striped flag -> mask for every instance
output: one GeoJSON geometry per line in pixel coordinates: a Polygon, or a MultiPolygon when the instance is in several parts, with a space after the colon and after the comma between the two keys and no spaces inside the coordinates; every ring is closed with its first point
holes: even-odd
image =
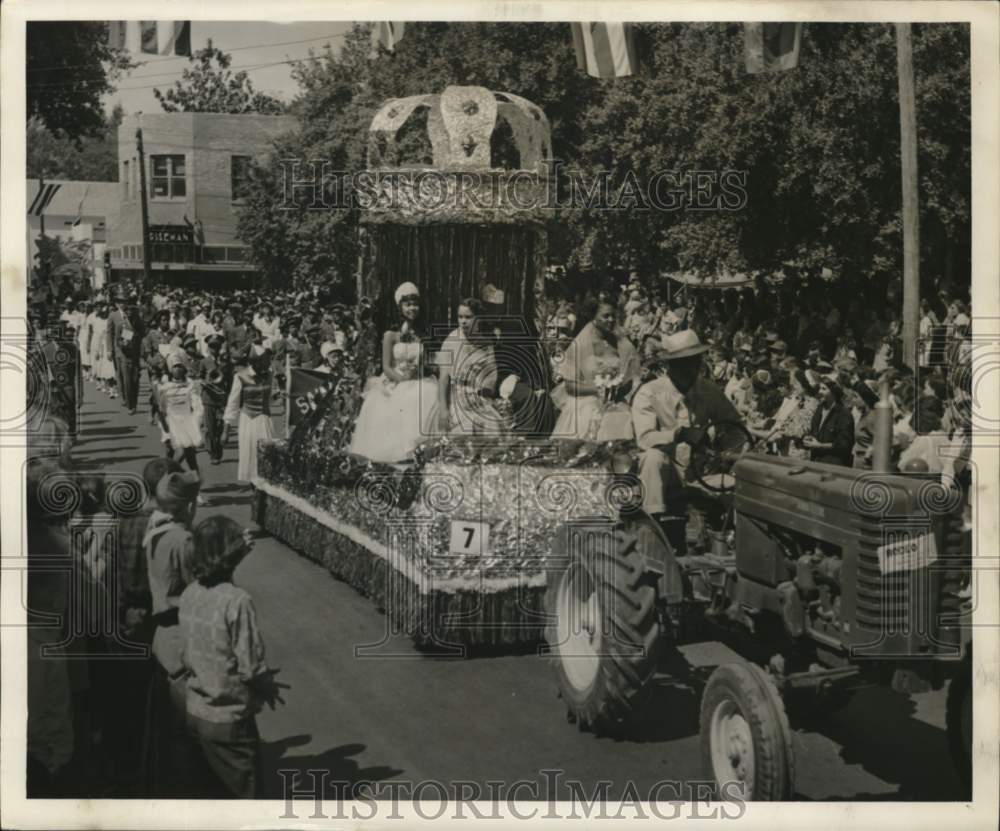
{"type": "Polygon", "coordinates": [[[578,68],[586,70],[589,75],[601,78],[631,76],[637,69],[632,24],[625,23],[575,22],[571,25],[578,68]]]}
{"type": "Polygon", "coordinates": [[[746,69],[749,74],[784,71],[798,66],[802,32],[802,23],[770,23],[753,22],[744,24],[745,32],[745,49],[746,69]]]}
{"type": "Polygon", "coordinates": [[[50,184],[41,185],[29,207],[28,214],[34,216],[42,216],[44,212],[61,186],[60,184],[50,184]]]}
{"type": "Polygon", "coordinates": [[[108,43],[113,48],[125,49],[131,52],[164,55],[191,56],[191,21],[110,21],[108,28],[108,43]]]}
{"type": "Polygon", "coordinates": [[[391,52],[394,51],[396,46],[403,37],[405,32],[405,22],[395,22],[379,21],[377,31],[378,42],[387,50],[391,52]]]}

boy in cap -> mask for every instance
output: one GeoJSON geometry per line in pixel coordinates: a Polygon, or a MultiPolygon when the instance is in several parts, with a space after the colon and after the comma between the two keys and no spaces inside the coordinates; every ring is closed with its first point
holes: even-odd
{"type": "MultiPolygon", "coordinates": [[[[155,494],[160,480],[168,474],[182,472],[180,465],[170,459],[158,458],[146,463],[142,473],[147,495],[146,502],[137,512],[123,514],[118,520],[117,619],[119,639],[151,645],[154,629],[151,619],[151,598],[144,541],[150,518],[158,506],[155,494]]],[[[115,700],[114,707],[118,717],[111,740],[123,770],[138,770],[143,730],[143,713],[146,703],[145,694],[150,682],[151,663],[144,660],[118,660],[111,662],[115,680],[111,687],[115,700]]]]}
{"type": "Polygon", "coordinates": [[[185,769],[190,769],[185,736],[185,673],[181,657],[182,644],[178,624],[178,608],[181,594],[192,579],[191,568],[193,545],[191,529],[201,482],[196,472],[172,472],[161,478],[155,489],[156,508],[151,515],[148,529],[143,539],[151,598],[151,621],[154,626],[152,650],[155,659],[147,719],[147,746],[151,749],[147,777],[154,796],[181,796],[175,790],[183,783],[185,769]]]}
{"type": "Polygon", "coordinates": [[[234,584],[233,571],[254,545],[250,533],[229,517],[214,516],[200,522],[194,530],[193,582],[186,588],[179,605],[179,618],[183,639],[182,658],[190,674],[187,698],[188,725],[197,739],[208,767],[218,781],[220,796],[252,799],[258,796],[260,749],[259,734],[255,717],[264,704],[283,703],[278,691],[288,687],[273,680],[277,670],[268,667],[253,601],[245,591],[234,584]]]}

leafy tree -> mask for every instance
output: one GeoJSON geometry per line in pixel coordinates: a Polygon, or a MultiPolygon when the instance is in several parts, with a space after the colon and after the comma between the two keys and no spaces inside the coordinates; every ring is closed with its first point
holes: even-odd
{"type": "MultiPolygon", "coordinates": [[[[578,272],[619,277],[632,267],[649,276],[684,269],[708,275],[729,271],[817,275],[824,269],[859,285],[886,284],[901,272],[899,126],[894,30],[887,24],[808,24],[798,70],[754,76],[745,73],[741,24],[642,24],[636,28],[642,68],[631,78],[597,80],[576,69],[566,24],[412,23],[394,53],[370,49],[370,25],[355,25],[338,55],[329,49],[298,65],[294,73],[302,92],[292,107],[301,119],[300,129],[283,144],[281,159],[328,159],[333,170],[363,170],[368,126],[377,107],[388,98],[440,91],[448,84],[476,84],[517,93],[540,105],[551,119],[555,156],[583,176],[609,175],[608,197],[600,210],[577,206],[560,209],[549,233],[550,256],[578,272]],[[746,201],[733,209],[694,210],[687,194],[677,209],[663,210],[644,204],[656,174],[663,171],[696,172],[746,171],[746,201]]],[[[927,24],[913,28],[918,105],[923,273],[937,277],[946,274],[968,282],[970,211],[969,32],[964,24],[927,24]]],[[[275,216],[270,206],[282,204],[280,162],[275,157],[241,223],[241,235],[251,246],[254,258],[276,279],[299,273],[325,277],[335,270],[348,292],[358,254],[357,213],[308,210],[300,205],[275,216]]]]}
{"type": "MultiPolygon", "coordinates": [[[[816,275],[824,266],[845,279],[886,280],[899,272],[901,258],[899,128],[894,31],[890,25],[808,24],[799,69],[781,74],[748,76],[742,68],[742,28],[735,24],[669,24],[644,27],[652,43],[652,60],[637,78],[616,84],[604,101],[584,114],[587,136],[581,162],[590,168],[609,167],[618,180],[631,170],[642,183],[658,170],[747,170],[747,204],[737,211],[615,211],[579,216],[576,223],[581,245],[574,252],[598,264],[631,263],[650,273],[680,269],[704,273],[790,270],[816,275]]],[[[968,236],[968,32],[965,27],[934,25],[915,31],[921,154],[922,224],[943,227],[955,240],[968,236]]]]}
{"type": "Polygon", "coordinates": [[[195,51],[189,59],[193,66],[185,69],[180,80],[164,93],[157,87],[153,93],[165,112],[259,113],[266,114],[280,114],[286,112],[284,103],[273,97],[255,90],[245,70],[234,73],[230,70],[232,59],[230,55],[214,47],[210,39],[205,48],[195,51]]]}
{"type": "Polygon", "coordinates": [[[135,65],[126,51],[110,47],[107,42],[107,24],[103,22],[71,21],[29,21],[26,26],[26,72],[27,118],[38,117],[50,131],[57,131],[74,140],[83,136],[100,134],[106,125],[102,98],[115,90],[114,82],[135,65]]]}
{"type": "Polygon", "coordinates": [[[106,120],[103,132],[96,136],[72,140],[62,132],[49,130],[37,116],[28,120],[26,141],[27,159],[27,177],[32,178],[49,178],[88,181],[118,181],[118,127],[122,120],[123,112],[119,104],[106,120]]]}

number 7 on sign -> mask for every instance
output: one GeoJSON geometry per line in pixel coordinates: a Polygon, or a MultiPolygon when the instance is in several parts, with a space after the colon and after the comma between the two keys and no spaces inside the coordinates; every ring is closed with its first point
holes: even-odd
{"type": "Polygon", "coordinates": [[[453,520],[451,524],[450,541],[450,553],[454,555],[470,555],[480,556],[486,554],[489,549],[489,536],[490,526],[486,523],[469,521],[453,520]]]}

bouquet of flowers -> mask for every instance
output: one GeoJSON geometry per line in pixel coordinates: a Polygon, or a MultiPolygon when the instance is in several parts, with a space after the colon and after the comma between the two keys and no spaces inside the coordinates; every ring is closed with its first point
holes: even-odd
{"type": "Polygon", "coordinates": [[[620,361],[616,356],[598,358],[594,380],[595,385],[598,390],[598,395],[605,404],[612,400],[617,389],[624,381],[620,361]]]}

